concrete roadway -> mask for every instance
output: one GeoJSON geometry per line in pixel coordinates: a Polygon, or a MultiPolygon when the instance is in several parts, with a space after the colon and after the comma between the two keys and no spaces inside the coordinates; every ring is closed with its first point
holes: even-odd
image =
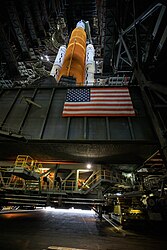
{"type": "Polygon", "coordinates": [[[112,227],[112,225],[105,221],[100,221],[98,217],[94,213],[72,210],[68,210],[40,209],[42,210],[28,211],[24,212],[20,211],[0,214],[0,250],[45,250],[49,249],[70,250],[78,250],[82,249],[87,250],[158,250],[167,250],[167,239],[165,239],[165,235],[157,234],[139,234],[128,231],[122,231],[121,229],[112,227]]]}

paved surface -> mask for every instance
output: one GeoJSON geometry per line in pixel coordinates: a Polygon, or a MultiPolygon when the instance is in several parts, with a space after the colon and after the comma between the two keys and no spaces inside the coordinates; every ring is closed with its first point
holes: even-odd
{"type": "Polygon", "coordinates": [[[51,210],[49,211],[45,210],[41,210],[22,212],[13,212],[0,214],[0,250],[45,250],[49,249],[66,250],[78,250],[82,249],[93,250],[167,250],[167,240],[165,236],[153,234],[154,235],[149,234],[145,235],[135,233],[116,229],[111,225],[104,221],[101,222],[95,214],[84,212],[80,213],[73,210],[69,211],[61,210],[51,210]]]}

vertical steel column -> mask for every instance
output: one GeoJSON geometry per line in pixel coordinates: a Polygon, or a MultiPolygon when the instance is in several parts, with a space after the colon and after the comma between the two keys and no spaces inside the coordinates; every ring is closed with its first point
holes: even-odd
{"type": "Polygon", "coordinates": [[[107,117],[105,118],[106,122],[106,128],[107,132],[106,130],[107,134],[107,140],[110,140],[111,138],[109,124],[109,118],[107,117]]]}
{"type": "Polygon", "coordinates": [[[69,135],[69,131],[71,119],[71,117],[68,117],[67,120],[67,126],[66,130],[65,139],[67,140],[69,135]]]}
{"type": "Polygon", "coordinates": [[[30,34],[32,41],[35,45],[38,45],[38,40],[35,29],[32,18],[31,14],[27,0],[21,0],[21,3],[24,14],[26,21],[30,34]]]}
{"type": "Polygon", "coordinates": [[[154,127],[154,129],[159,140],[161,147],[161,149],[165,157],[166,163],[167,165],[167,138],[162,129],[160,125],[160,122],[155,113],[151,104],[150,99],[148,95],[146,90],[147,82],[145,75],[143,73],[139,67],[137,67],[134,69],[134,73],[137,80],[140,86],[143,99],[145,104],[150,118],[154,127]]]}
{"type": "Polygon", "coordinates": [[[47,11],[46,6],[45,0],[41,0],[41,4],[42,16],[43,23],[45,27],[48,26],[47,28],[49,29],[50,25],[47,11]]]}
{"type": "Polygon", "coordinates": [[[112,72],[111,62],[113,54],[114,42],[115,27],[115,23],[113,15],[111,9],[113,8],[112,4],[110,0],[106,0],[106,14],[105,18],[106,22],[105,25],[105,30],[104,47],[103,65],[103,73],[106,74],[111,74],[112,72]]]}
{"type": "Polygon", "coordinates": [[[42,21],[39,7],[38,3],[40,3],[36,0],[36,1],[31,0],[31,6],[33,11],[34,17],[36,21],[37,25],[37,29],[39,30],[39,35],[40,37],[44,37],[46,34],[44,27],[42,23],[42,21]]]}
{"type": "Polygon", "coordinates": [[[84,130],[83,128],[84,134],[83,135],[84,139],[87,139],[87,117],[84,117],[84,130]]]}
{"type": "Polygon", "coordinates": [[[28,48],[23,32],[22,28],[18,15],[17,10],[15,6],[13,1],[12,0],[9,0],[5,1],[5,2],[9,16],[11,23],[13,27],[19,43],[21,50],[24,55],[24,56],[29,57],[29,52],[28,48]]]}
{"type": "Polygon", "coordinates": [[[75,187],[75,191],[78,191],[78,185],[79,175],[79,171],[81,170],[76,170],[76,174],[75,187]]]}
{"type": "Polygon", "coordinates": [[[131,139],[134,140],[135,140],[135,136],[132,124],[131,119],[131,117],[128,117],[128,123],[130,131],[131,139]]]}
{"type": "Polygon", "coordinates": [[[0,23],[0,50],[4,57],[6,62],[7,62],[7,65],[11,76],[19,75],[20,74],[18,70],[17,62],[14,54],[6,36],[3,26],[0,23]]]}

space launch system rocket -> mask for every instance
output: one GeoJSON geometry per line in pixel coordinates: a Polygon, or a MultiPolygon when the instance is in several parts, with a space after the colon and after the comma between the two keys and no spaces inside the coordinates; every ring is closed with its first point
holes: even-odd
{"type": "Polygon", "coordinates": [[[76,81],[76,86],[93,85],[94,83],[95,62],[94,59],[94,48],[92,44],[88,42],[91,39],[87,39],[86,26],[88,23],[81,20],[77,23],[76,27],[72,32],[67,48],[63,45],[60,47],[56,58],[51,71],[50,75],[54,76],[57,81],[60,81],[61,77],[73,77],[76,81]]]}

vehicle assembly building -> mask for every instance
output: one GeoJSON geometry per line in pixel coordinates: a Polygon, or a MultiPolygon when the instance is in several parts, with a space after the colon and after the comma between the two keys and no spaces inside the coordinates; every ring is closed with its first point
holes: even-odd
{"type": "Polygon", "coordinates": [[[50,206],[54,208],[87,207],[96,209],[100,217],[106,212],[111,219],[122,225],[138,221],[167,222],[167,118],[166,114],[167,100],[167,88],[165,74],[167,63],[167,29],[166,22],[167,10],[166,1],[131,1],[87,0],[83,1],[25,0],[7,0],[0,10],[0,59],[1,63],[0,74],[0,206],[1,210],[8,206],[15,208],[33,208],[50,206]]]}

